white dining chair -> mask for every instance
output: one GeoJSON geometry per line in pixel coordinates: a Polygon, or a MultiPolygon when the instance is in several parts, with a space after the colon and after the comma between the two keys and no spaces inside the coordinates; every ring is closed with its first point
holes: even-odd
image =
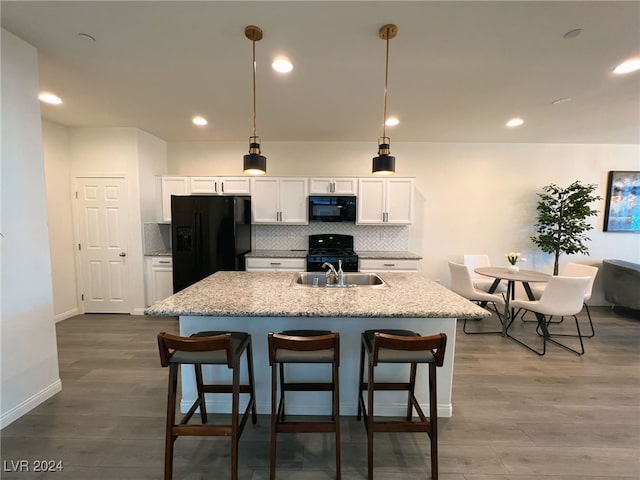
{"type": "Polygon", "coordinates": [[[507,331],[507,335],[522,345],[540,355],[544,355],[546,351],[546,343],[549,341],[580,355],[584,354],[583,336],[581,332],[577,316],[582,309],[585,295],[592,278],[588,276],[580,277],[558,276],[552,276],[549,280],[546,287],[539,300],[511,300],[510,307],[517,309],[524,309],[536,314],[538,326],[536,330],[542,331],[543,343],[543,348],[541,352],[511,335],[507,331]],[[553,316],[560,317],[563,321],[564,317],[573,316],[576,324],[577,334],[551,334],[548,330],[550,325],[549,320],[553,316]],[[579,338],[580,346],[580,351],[570,347],[553,339],[554,336],[571,336],[579,338]]]}
{"type": "MultiPolygon", "coordinates": [[[[469,269],[473,284],[476,289],[488,292],[494,281],[473,271],[477,268],[486,267],[491,267],[489,256],[485,254],[463,254],[463,262],[469,269]]],[[[503,295],[507,293],[507,286],[502,282],[500,282],[493,293],[499,293],[503,295]]]]}
{"type": "MultiPolygon", "coordinates": [[[[590,335],[582,335],[586,338],[592,338],[595,334],[593,323],[587,303],[591,299],[594,282],[599,269],[595,266],[576,263],[568,263],[560,270],[560,276],[575,277],[590,277],[590,280],[583,302],[584,307],[587,313],[588,318],[591,331],[590,335]]],[[[536,284],[531,286],[532,292],[536,300],[540,299],[546,287],[546,284],[536,284]]],[[[524,312],[522,317],[524,321],[524,312]]]]}
{"type": "MultiPolygon", "coordinates": [[[[498,316],[499,321],[502,325],[503,319],[502,315],[496,305],[504,305],[504,300],[501,295],[492,294],[476,289],[473,283],[469,269],[466,265],[461,264],[454,262],[448,261],[451,280],[451,290],[463,297],[473,302],[480,304],[493,304],[493,310],[498,316]]],[[[482,331],[470,332],[466,331],[466,324],[467,320],[465,319],[463,326],[464,333],[469,334],[479,334],[502,333],[502,329],[499,331],[490,331],[486,332],[482,331]]]]}

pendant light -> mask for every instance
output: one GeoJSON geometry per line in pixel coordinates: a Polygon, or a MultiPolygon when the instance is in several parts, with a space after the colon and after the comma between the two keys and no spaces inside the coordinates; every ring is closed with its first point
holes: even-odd
{"type": "Polygon", "coordinates": [[[266,174],[266,157],[261,155],[260,144],[260,137],[256,136],[256,71],[255,48],[255,43],[263,38],[263,31],[257,26],[250,25],[245,28],[245,36],[252,41],[253,61],[252,65],[253,81],[253,134],[250,138],[249,154],[244,155],[243,168],[245,174],[254,175],[262,175],[266,174]]]}
{"type": "Polygon", "coordinates": [[[398,30],[397,26],[393,24],[386,24],[379,29],[379,37],[386,41],[386,53],[385,74],[384,97],[383,120],[383,129],[382,136],[378,141],[378,156],[373,158],[372,171],[373,175],[390,175],[395,173],[395,157],[390,155],[390,138],[386,136],[387,96],[389,64],[389,40],[394,38],[397,34],[398,30]]]}

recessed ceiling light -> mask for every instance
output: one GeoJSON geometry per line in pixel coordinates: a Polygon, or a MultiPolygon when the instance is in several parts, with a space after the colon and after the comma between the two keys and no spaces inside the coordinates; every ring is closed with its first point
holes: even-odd
{"type": "Polygon", "coordinates": [[[514,127],[521,126],[524,122],[524,120],[520,118],[513,118],[508,121],[507,121],[505,125],[508,127],[514,127]]]}
{"type": "Polygon", "coordinates": [[[204,126],[208,124],[208,122],[204,117],[200,116],[195,116],[194,118],[193,116],[192,122],[196,125],[200,126],[204,126]]]}
{"type": "Polygon", "coordinates": [[[41,92],[38,96],[39,100],[45,103],[51,104],[54,105],[58,105],[63,103],[61,99],[56,95],[50,92],[41,92]]]}
{"type": "Polygon", "coordinates": [[[583,31],[583,29],[579,28],[571,30],[564,34],[563,38],[568,39],[574,38],[581,34],[583,31]]]}
{"type": "Polygon", "coordinates": [[[289,59],[285,57],[281,56],[275,59],[272,64],[272,68],[276,71],[280,73],[288,73],[293,70],[293,66],[289,59]]]}
{"type": "Polygon", "coordinates": [[[565,98],[559,98],[551,102],[552,105],[556,105],[560,104],[567,103],[571,102],[572,99],[568,97],[563,97],[565,98]]]}
{"type": "Polygon", "coordinates": [[[635,71],[640,70],[640,58],[633,58],[625,61],[619,65],[614,69],[613,73],[618,74],[624,74],[631,73],[635,71]]]}
{"type": "Polygon", "coordinates": [[[388,117],[385,123],[388,126],[396,126],[400,123],[398,118],[396,117],[388,117]]]}

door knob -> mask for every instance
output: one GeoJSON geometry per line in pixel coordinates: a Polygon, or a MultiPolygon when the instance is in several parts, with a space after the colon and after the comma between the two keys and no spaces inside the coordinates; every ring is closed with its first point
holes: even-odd
{"type": "Polygon", "coordinates": [[[126,255],[126,253],[124,252],[120,252],[119,255],[121,257],[125,257],[126,255]]]}

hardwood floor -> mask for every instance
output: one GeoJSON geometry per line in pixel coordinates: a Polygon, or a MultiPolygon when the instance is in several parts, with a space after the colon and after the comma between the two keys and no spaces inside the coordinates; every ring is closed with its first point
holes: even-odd
{"type": "MultiPolygon", "coordinates": [[[[551,345],[543,358],[498,335],[464,335],[459,322],[453,389],[454,417],[440,420],[440,480],[603,480],[640,478],[640,320],[617,315],[605,307],[592,307],[597,336],[585,341],[586,354],[581,357],[551,345]]],[[[2,479],[162,479],[167,370],[160,367],[156,338],[158,331],[177,332],[177,319],[116,315],[82,315],[58,323],[57,332],[63,391],[1,431],[2,479]],[[63,461],[64,470],[54,473],[10,472],[18,460],[27,460],[32,468],[35,460],[63,461]]],[[[334,479],[332,434],[292,434],[279,437],[277,479],[314,480],[334,479]]],[[[414,480],[429,477],[429,442],[424,434],[377,434],[375,444],[375,479],[414,480]]],[[[174,479],[229,478],[229,440],[217,438],[179,438],[176,443],[174,479]]],[[[269,453],[269,416],[261,414],[257,426],[248,424],[240,443],[240,478],[248,480],[268,479],[269,453]]],[[[350,417],[343,418],[342,435],[343,480],[366,480],[366,437],[363,425],[350,417]]],[[[517,330],[532,332],[532,325],[515,324],[517,330]]]]}

